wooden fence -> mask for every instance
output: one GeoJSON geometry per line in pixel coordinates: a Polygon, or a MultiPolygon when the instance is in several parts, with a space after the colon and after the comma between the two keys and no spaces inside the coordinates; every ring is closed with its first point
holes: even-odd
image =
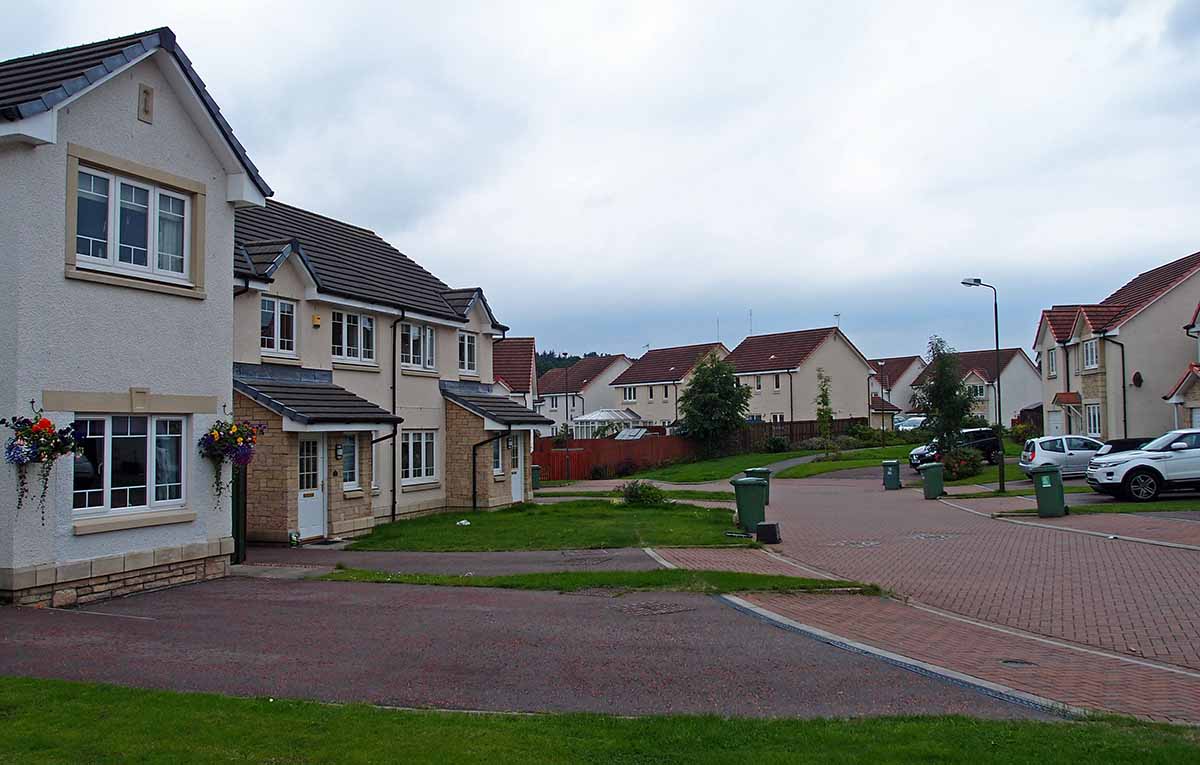
{"type": "MultiPolygon", "coordinates": [[[[697,450],[693,442],[678,436],[648,436],[641,439],[629,441],[610,439],[574,439],[557,446],[555,438],[539,438],[532,456],[532,463],[540,466],[542,480],[586,480],[596,477],[618,477],[619,472],[631,472],[672,462],[685,461],[697,457],[697,450]]],[[[816,420],[778,423],[750,423],[739,432],[730,448],[733,453],[765,451],[767,440],[776,435],[784,437],[791,447],[804,440],[819,436],[816,420]]],[[[846,433],[853,425],[866,425],[866,418],[850,418],[833,421],[834,435],[846,433]]]]}

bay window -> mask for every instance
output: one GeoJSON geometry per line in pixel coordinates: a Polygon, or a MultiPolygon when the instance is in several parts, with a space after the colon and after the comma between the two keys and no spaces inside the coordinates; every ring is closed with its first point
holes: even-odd
{"type": "Polygon", "coordinates": [[[331,350],[334,358],[373,363],[375,359],[375,326],[374,317],[370,315],[333,311],[332,315],[331,350]]]}
{"type": "Polygon", "coordinates": [[[458,332],[458,365],[459,371],[471,374],[477,373],[476,347],[477,338],[474,333],[464,332],[458,332]]]}
{"type": "Polygon", "coordinates": [[[95,512],[110,510],[142,509],[181,504],[185,497],[184,484],[186,461],[184,418],[163,416],[89,415],[76,418],[73,429],[81,447],[74,459],[73,482],[73,508],[78,511],[95,512]]]}
{"type": "Polygon", "coordinates": [[[295,356],[295,324],[296,304],[289,301],[263,296],[260,301],[260,350],[295,356]]]}
{"type": "Polygon", "coordinates": [[[401,484],[427,483],[436,479],[436,472],[435,431],[405,431],[400,434],[401,464],[401,484]]]}
{"type": "Polygon", "coordinates": [[[191,201],[189,196],[154,184],[87,167],[78,170],[75,206],[75,253],[77,266],[130,273],[137,276],[177,282],[187,280],[190,266],[191,201]]]}
{"type": "Polygon", "coordinates": [[[433,326],[408,323],[402,323],[400,329],[400,361],[402,365],[410,367],[433,370],[436,366],[436,352],[435,331],[433,326]]]}

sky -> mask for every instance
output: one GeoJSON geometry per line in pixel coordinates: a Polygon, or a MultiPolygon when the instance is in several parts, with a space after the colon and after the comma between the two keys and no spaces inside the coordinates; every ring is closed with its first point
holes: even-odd
{"type": "Polygon", "coordinates": [[[452,287],[482,285],[495,312],[518,335],[534,335],[540,349],[640,353],[645,348],[721,340],[732,349],[745,335],[839,325],[868,357],[919,354],[935,332],[963,351],[992,346],[991,291],[961,287],[961,278],[979,276],[999,289],[1001,345],[1030,348],[1041,309],[1055,303],[1097,302],[1139,272],[1199,250],[1200,0],[966,3],[958,2],[585,2],[189,3],[25,2],[6,8],[0,31],[0,60],[169,25],[279,200],[373,229],[452,287]]]}

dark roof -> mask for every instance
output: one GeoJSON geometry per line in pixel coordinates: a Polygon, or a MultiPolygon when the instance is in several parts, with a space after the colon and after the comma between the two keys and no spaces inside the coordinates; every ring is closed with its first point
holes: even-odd
{"type": "MultiPolygon", "coordinates": [[[[986,382],[991,383],[995,381],[997,376],[996,363],[996,353],[994,349],[956,353],[961,373],[964,377],[972,372],[978,373],[986,382]]],[[[1000,349],[1000,370],[1006,368],[1013,359],[1019,356],[1032,367],[1032,363],[1020,348],[1016,348],[1000,349]]],[[[926,367],[913,382],[914,387],[925,384],[929,378],[931,367],[926,367]]]]}
{"type": "Polygon", "coordinates": [[[1081,312],[1092,333],[1102,333],[1116,328],[1200,269],[1200,251],[1137,275],[1119,289],[1097,304],[1073,305],[1057,305],[1042,312],[1042,320],[1048,323],[1057,342],[1066,342],[1072,335],[1077,318],[1081,312]]]}
{"type": "Polygon", "coordinates": [[[473,413],[495,421],[503,425],[552,425],[553,421],[525,407],[508,397],[478,393],[456,392],[443,389],[442,394],[448,400],[458,404],[473,413]]]}
{"type": "Polygon", "coordinates": [[[726,357],[726,362],[733,364],[737,373],[746,373],[766,371],[796,369],[826,340],[838,332],[835,326],[817,329],[794,331],[747,337],[726,357]]]}
{"type": "Polygon", "coordinates": [[[536,353],[536,343],[533,337],[512,337],[494,342],[492,348],[492,357],[493,373],[496,378],[502,380],[513,392],[524,393],[531,391],[536,353]]]}
{"type": "Polygon", "coordinates": [[[390,413],[375,404],[331,383],[299,382],[281,382],[261,380],[247,380],[235,378],[233,382],[234,389],[265,407],[289,419],[302,424],[335,423],[377,423],[384,424],[401,423],[403,419],[390,413]]]}
{"type": "Polygon", "coordinates": [[[156,29],[112,39],[0,62],[0,119],[15,121],[48,111],[71,96],[109,77],[116,71],[148,52],[160,49],[170,54],[178,64],[235,155],[247,171],[259,191],[267,198],[273,193],[241,145],[185,53],[178,46],[174,33],[167,26],[156,29]]]}
{"type": "Polygon", "coordinates": [[[642,383],[673,382],[680,382],[705,355],[725,347],[719,342],[707,343],[650,350],[612,381],[609,385],[618,386],[633,385],[642,383]]]}
{"type": "Polygon", "coordinates": [[[478,296],[496,329],[507,329],[496,320],[479,288],[452,289],[372,231],[269,199],[264,208],[238,208],[235,219],[235,275],[268,279],[284,259],[271,257],[272,250],[281,254],[284,243],[295,242],[297,252],[316,280],[320,292],[418,312],[437,317],[465,321],[465,312],[478,296]]]}
{"type": "Polygon", "coordinates": [[[873,394],[871,398],[871,410],[877,412],[890,412],[897,413],[901,411],[901,408],[890,402],[885,400],[877,394],[873,394]]]}
{"type": "Polygon", "coordinates": [[[896,381],[903,377],[911,365],[920,361],[921,356],[911,355],[910,356],[890,357],[870,360],[871,367],[877,372],[877,379],[883,390],[890,390],[896,381]]]}
{"type": "Polygon", "coordinates": [[[623,354],[586,357],[567,368],[557,368],[549,370],[538,379],[538,395],[555,394],[578,393],[589,383],[606,370],[619,359],[625,358],[623,354]]]}

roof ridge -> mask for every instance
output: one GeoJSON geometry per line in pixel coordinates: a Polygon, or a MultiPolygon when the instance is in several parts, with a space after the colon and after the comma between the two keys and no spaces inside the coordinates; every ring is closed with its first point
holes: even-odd
{"type": "Polygon", "coordinates": [[[170,31],[169,26],[162,26],[141,32],[118,36],[102,40],[27,54],[15,58],[0,60],[0,66],[18,63],[32,59],[94,47],[101,46],[123,40],[129,40],[135,42],[165,31],[170,31]]]}
{"type": "Polygon", "coordinates": [[[274,198],[267,199],[268,206],[275,205],[288,208],[307,216],[331,222],[344,227],[358,230],[369,234],[385,242],[379,234],[372,229],[364,227],[323,214],[280,201],[274,198]]]}
{"type": "Polygon", "coordinates": [[[782,335],[796,334],[812,332],[831,331],[835,330],[840,331],[840,327],[834,326],[821,327],[797,330],[792,330],[769,333],[754,335],[747,335],[745,339],[770,337],[782,335]]]}

